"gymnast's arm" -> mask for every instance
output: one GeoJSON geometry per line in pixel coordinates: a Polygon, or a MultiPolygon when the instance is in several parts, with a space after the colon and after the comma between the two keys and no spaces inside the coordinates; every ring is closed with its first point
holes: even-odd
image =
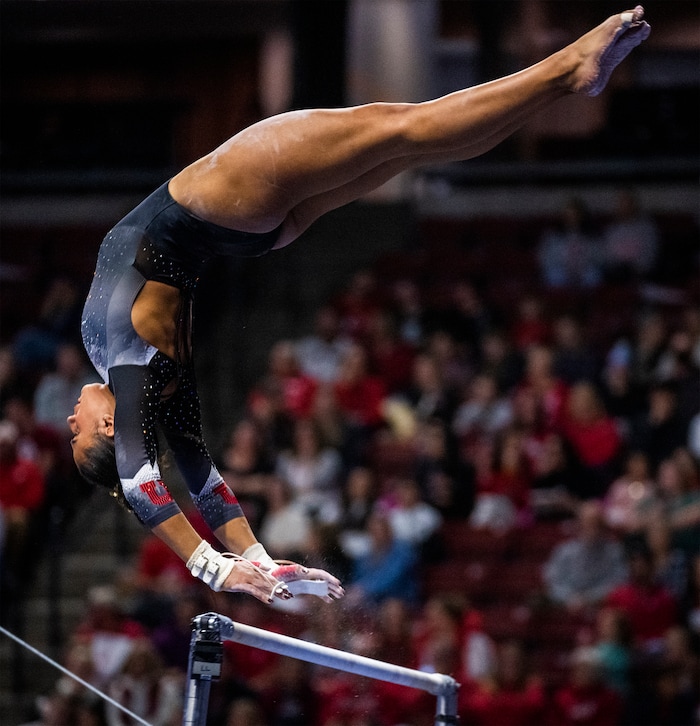
{"type": "Polygon", "coordinates": [[[232,552],[249,557],[249,548],[254,547],[255,559],[270,567],[274,564],[258,543],[237,499],[216,468],[207,450],[203,437],[200,408],[193,371],[189,366],[181,372],[178,387],[173,395],[161,403],[159,421],[195,505],[219,540],[232,552]]]}
{"type": "Polygon", "coordinates": [[[157,461],[157,446],[156,429],[164,381],[171,381],[175,363],[158,353],[149,366],[129,365],[117,366],[110,369],[110,384],[115,397],[114,425],[116,461],[124,496],[139,520],[148,527],[183,559],[194,576],[202,580],[213,589],[246,592],[268,603],[277,591],[278,581],[241,559],[230,559],[215,550],[197,534],[176,503],[162,480],[157,461]]]}
{"type": "Polygon", "coordinates": [[[294,563],[280,564],[273,561],[255,537],[234,494],[225,482],[212,462],[203,440],[200,411],[193,370],[189,367],[182,370],[177,390],[172,397],[162,402],[159,420],[180,470],[188,485],[193,501],[218,538],[232,551],[240,554],[247,560],[257,562],[275,578],[287,583],[299,593],[306,586],[302,583],[314,582],[312,589],[303,591],[319,596],[327,602],[341,598],[345,593],[338,579],[321,569],[303,567],[294,563]]]}

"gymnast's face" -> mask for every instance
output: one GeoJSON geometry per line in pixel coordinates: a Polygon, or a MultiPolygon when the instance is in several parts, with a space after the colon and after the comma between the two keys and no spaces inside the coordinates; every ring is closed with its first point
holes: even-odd
{"type": "Polygon", "coordinates": [[[102,433],[110,436],[114,436],[114,417],[115,403],[113,395],[106,384],[93,383],[83,387],[79,398],[72,415],[68,416],[67,423],[73,435],[71,442],[74,460],[79,464],[84,458],[86,449],[90,447],[95,434],[102,433]]]}

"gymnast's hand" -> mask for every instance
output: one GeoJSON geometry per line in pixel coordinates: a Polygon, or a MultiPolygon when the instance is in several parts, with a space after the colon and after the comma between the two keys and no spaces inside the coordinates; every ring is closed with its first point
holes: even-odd
{"type": "Polygon", "coordinates": [[[324,570],[316,568],[310,568],[288,561],[276,561],[275,566],[269,572],[272,577],[288,585],[289,591],[293,594],[303,594],[316,595],[326,602],[330,603],[340,599],[344,596],[345,592],[339,580],[324,570]]]}
{"type": "Polygon", "coordinates": [[[285,582],[253,563],[242,558],[236,557],[231,570],[224,582],[220,590],[231,592],[242,592],[250,595],[267,604],[272,603],[275,596],[285,601],[293,596],[285,582]]]}

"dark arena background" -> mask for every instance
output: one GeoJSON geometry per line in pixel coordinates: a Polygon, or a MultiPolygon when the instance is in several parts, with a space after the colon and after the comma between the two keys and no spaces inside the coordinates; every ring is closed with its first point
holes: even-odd
{"type": "MultiPolygon", "coordinates": [[[[0,625],[155,726],[180,725],[192,619],[211,610],[243,623],[415,669],[452,675],[460,682],[459,721],[467,726],[689,726],[700,723],[700,10],[697,0],[648,0],[644,7],[653,34],[621,64],[600,97],[563,99],[484,157],[404,174],[375,193],[321,219],[291,246],[258,260],[217,260],[201,277],[196,300],[197,369],[207,440],[214,458],[265,546],[277,557],[325,567],[343,578],[348,595],[341,603],[267,607],[246,596],[213,593],[115,502],[83,484],[72,464],[66,420],[83,384],[97,379],[82,351],[79,318],[101,240],[114,223],[168,177],[252,122],[281,111],[382,101],[421,101],[516,71],[549,55],[625,5],[598,0],[1,0],[0,253],[0,625]]],[[[221,679],[211,684],[210,726],[415,726],[433,723],[434,700],[402,686],[379,683],[226,642],[221,679]]],[[[0,634],[0,723],[4,725],[111,726],[137,723],[20,644],[0,634]]],[[[160,466],[180,502],[188,497],[167,454],[160,466]]]]}

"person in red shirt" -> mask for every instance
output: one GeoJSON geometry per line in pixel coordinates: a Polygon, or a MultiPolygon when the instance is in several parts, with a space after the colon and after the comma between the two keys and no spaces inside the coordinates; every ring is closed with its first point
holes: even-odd
{"type": "Polygon", "coordinates": [[[496,672],[493,678],[485,679],[477,684],[475,688],[464,689],[464,693],[459,695],[459,715],[462,723],[479,726],[541,726],[545,713],[545,693],[541,682],[527,667],[524,649],[519,641],[507,641],[501,645],[498,651],[496,672]]]}
{"type": "Polygon", "coordinates": [[[339,317],[341,332],[345,335],[360,343],[366,342],[373,317],[381,308],[379,290],[375,273],[371,270],[363,268],[355,272],[351,277],[346,287],[339,296],[334,305],[339,317]]]}
{"type": "Polygon", "coordinates": [[[619,726],[621,722],[623,706],[621,699],[617,693],[603,684],[601,677],[601,663],[595,647],[579,647],[573,654],[571,660],[571,672],[567,683],[555,693],[551,706],[548,723],[552,726],[619,726]]]}
{"type": "Polygon", "coordinates": [[[568,393],[568,387],[565,382],[556,376],[554,372],[554,361],[552,349],[545,345],[540,344],[529,347],[525,355],[525,375],[520,385],[515,392],[516,397],[523,391],[528,392],[534,399],[540,418],[540,426],[546,430],[557,430],[561,425],[568,393]]]}
{"type": "Polygon", "coordinates": [[[569,394],[562,423],[562,428],[565,438],[571,446],[578,460],[585,469],[585,479],[589,479],[588,496],[599,496],[604,494],[614,479],[617,472],[622,441],[616,422],[607,414],[596,388],[590,382],[579,382],[572,387],[569,394]]]}
{"type": "Polygon", "coordinates": [[[4,547],[0,544],[0,550],[2,566],[0,573],[4,587],[11,588],[19,581],[26,581],[29,573],[25,559],[30,545],[29,536],[33,518],[45,500],[45,483],[44,474],[38,464],[21,456],[18,450],[19,431],[11,421],[0,421],[0,516],[3,520],[5,529],[4,547]]]}
{"type": "Polygon", "coordinates": [[[353,345],[344,355],[338,379],[334,387],[335,395],[341,410],[350,423],[355,425],[373,427],[381,423],[383,419],[381,407],[386,394],[386,389],[383,382],[379,377],[371,375],[368,370],[366,349],[359,345],[353,345]]]}
{"type": "Polygon", "coordinates": [[[267,378],[260,385],[273,389],[277,388],[280,392],[283,411],[295,419],[308,417],[311,412],[315,395],[318,385],[316,381],[304,373],[300,367],[293,342],[286,340],[280,340],[272,348],[269,355],[267,378]]]}
{"type": "Polygon", "coordinates": [[[369,322],[367,345],[371,367],[383,380],[388,392],[393,393],[401,392],[410,387],[414,361],[416,354],[415,347],[402,339],[390,314],[383,310],[377,310],[369,322]]]}
{"type": "Polygon", "coordinates": [[[543,303],[539,298],[532,296],[526,296],[518,304],[517,317],[512,330],[512,338],[517,349],[524,351],[531,346],[547,344],[551,337],[551,330],[550,323],[546,318],[543,303]]]}
{"type": "Polygon", "coordinates": [[[649,652],[654,652],[660,648],[666,633],[677,621],[677,604],[673,596],[665,587],[654,580],[653,554],[645,547],[639,547],[628,553],[629,580],[608,593],[606,604],[619,609],[626,614],[630,624],[633,638],[639,647],[649,652]]]}

